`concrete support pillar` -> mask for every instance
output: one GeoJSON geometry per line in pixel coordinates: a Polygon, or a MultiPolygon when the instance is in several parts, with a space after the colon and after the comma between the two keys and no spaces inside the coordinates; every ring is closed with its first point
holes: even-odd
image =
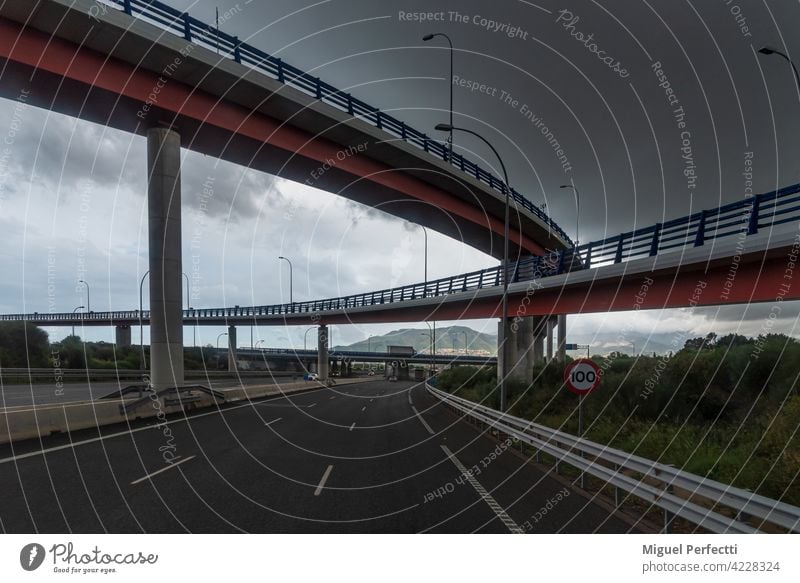
{"type": "Polygon", "coordinates": [[[533,320],[533,336],[532,343],[533,361],[534,365],[542,365],[544,362],[544,338],[546,331],[546,327],[547,317],[533,317],[529,319],[533,320]]]}
{"type": "MultiPolygon", "coordinates": [[[[534,339],[534,318],[527,317],[508,322],[505,351],[498,345],[498,382],[503,376],[508,381],[518,381],[530,383],[533,377],[534,355],[533,351],[534,339]]],[[[501,331],[502,320],[498,324],[498,338],[501,331]]]]}
{"type": "Polygon", "coordinates": [[[150,383],[155,390],[184,385],[182,302],[182,276],[180,142],[180,135],[169,128],[150,128],[147,133],[148,193],[149,269],[151,358],[150,383]]]}
{"type": "Polygon", "coordinates": [[[130,326],[126,325],[117,325],[115,328],[115,343],[117,348],[127,347],[131,346],[131,330],[130,326]]]}
{"type": "Polygon", "coordinates": [[[557,361],[560,363],[564,363],[566,358],[566,314],[558,315],[557,336],[557,361]]]}
{"type": "Polygon", "coordinates": [[[237,350],[237,331],[235,326],[231,325],[228,328],[228,371],[234,371],[238,369],[237,350]]]}
{"type": "Polygon", "coordinates": [[[319,379],[322,380],[327,380],[329,376],[329,366],[328,343],[328,329],[326,325],[321,325],[318,329],[318,359],[317,364],[319,379]]]}
{"type": "Polygon", "coordinates": [[[553,335],[556,319],[552,316],[548,316],[546,324],[546,359],[548,363],[553,361],[553,335]]]}

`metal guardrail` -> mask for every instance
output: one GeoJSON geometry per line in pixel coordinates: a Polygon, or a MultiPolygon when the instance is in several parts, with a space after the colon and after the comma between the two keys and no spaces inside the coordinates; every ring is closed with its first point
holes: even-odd
{"type": "MultiPolygon", "coordinates": [[[[390,115],[315,77],[239,39],[157,0],[104,0],[107,4],[119,6],[126,14],[140,18],[188,41],[218,52],[229,59],[257,70],[273,79],[299,90],[304,93],[370,124],[441,159],[500,193],[505,194],[504,183],[476,164],[455,153],[451,153],[448,147],[390,115]]],[[[512,187],[509,194],[512,200],[541,220],[567,244],[572,244],[571,239],[555,221],[512,187]]]]}
{"type": "Polygon", "coordinates": [[[644,458],[510,415],[445,392],[426,384],[428,391],[440,400],[455,409],[552,456],[559,462],[566,463],[615,487],[665,510],[665,531],[675,515],[716,533],[752,533],[761,532],[743,519],[748,517],[779,526],[793,532],[800,532],[800,508],[644,458]],[[697,497],[704,498],[716,505],[727,507],[736,512],[736,518],[731,518],[670,492],[674,487],[688,491],[693,499],[697,497]],[[641,478],[632,477],[624,472],[639,474],[641,478]]]}
{"type": "MultiPolygon", "coordinates": [[[[528,257],[509,265],[507,272],[510,283],[539,279],[574,270],[588,269],[656,255],[685,248],[703,246],[727,237],[755,235],[762,229],[800,221],[800,183],[788,187],[648,227],[540,256],[528,257]]],[[[183,311],[184,322],[221,321],[236,317],[280,316],[365,307],[447,295],[502,285],[503,269],[497,266],[462,274],[393,288],[329,299],[263,306],[192,309],[183,311]]],[[[0,315],[0,320],[71,323],[89,323],[96,320],[130,324],[149,319],[149,311],[130,310],[82,313],[44,313],[0,315]]]]}
{"type": "MultiPolygon", "coordinates": [[[[38,368],[29,369],[25,368],[0,368],[0,377],[11,378],[45,378],[52,379],[57,375],[63,379],[118,379],[142,378],[143,373],[147,375],[148,371],[135,369],[92,369],[38,368]]],[[[236,371],[199,369],[186,369],[184,377],[222,378],[281,376],[291,376],[298,373],[287,371],[251,370],[240,370],[236,371]]]]}

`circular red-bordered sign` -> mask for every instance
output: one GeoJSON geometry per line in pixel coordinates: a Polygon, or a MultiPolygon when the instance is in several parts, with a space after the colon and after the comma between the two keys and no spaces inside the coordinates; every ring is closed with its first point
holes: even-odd
{"type": "Polygon", "coordinates": [[[601,378],[600,368],[591,359],[579,359],[572,362],[565,368],[564,379],[568,389],[572,392],[579,395],[585,395],[591,392],[599,386],[601,378]]]}

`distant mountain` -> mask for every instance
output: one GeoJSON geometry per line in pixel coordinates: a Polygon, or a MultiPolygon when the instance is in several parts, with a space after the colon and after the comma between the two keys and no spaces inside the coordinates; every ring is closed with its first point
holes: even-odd
{"type": "MultiPolygon", "coordinates": [[[[496,354],[497,336],[478,332],[465,326],[450,326],[436,329],[436,351],[440,353],[452,353],[463,354],[466,340],[466,347],[469,354],[496,354]]],[[[428,353],[430,348],[430,341],[428,329],[409,329],[405,328],[393,331],[381,336],[372,336],[369,340],[365,340],[345,346],[335,346],[335,350],[386,352],[388,346],[411,346],[418,352],[428,353]]]]}

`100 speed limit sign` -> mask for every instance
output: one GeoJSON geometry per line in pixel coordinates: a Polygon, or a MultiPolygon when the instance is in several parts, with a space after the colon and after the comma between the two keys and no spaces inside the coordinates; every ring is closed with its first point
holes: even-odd
{"type": "Polygon", "coordinates": [[[564,378],[568,389],[575,394],[584,395],[589,393],[599,386],[601,377],[600,368],[592,361],[588,359],[578,359],[569,364],[565,369],[564,378]]]}

